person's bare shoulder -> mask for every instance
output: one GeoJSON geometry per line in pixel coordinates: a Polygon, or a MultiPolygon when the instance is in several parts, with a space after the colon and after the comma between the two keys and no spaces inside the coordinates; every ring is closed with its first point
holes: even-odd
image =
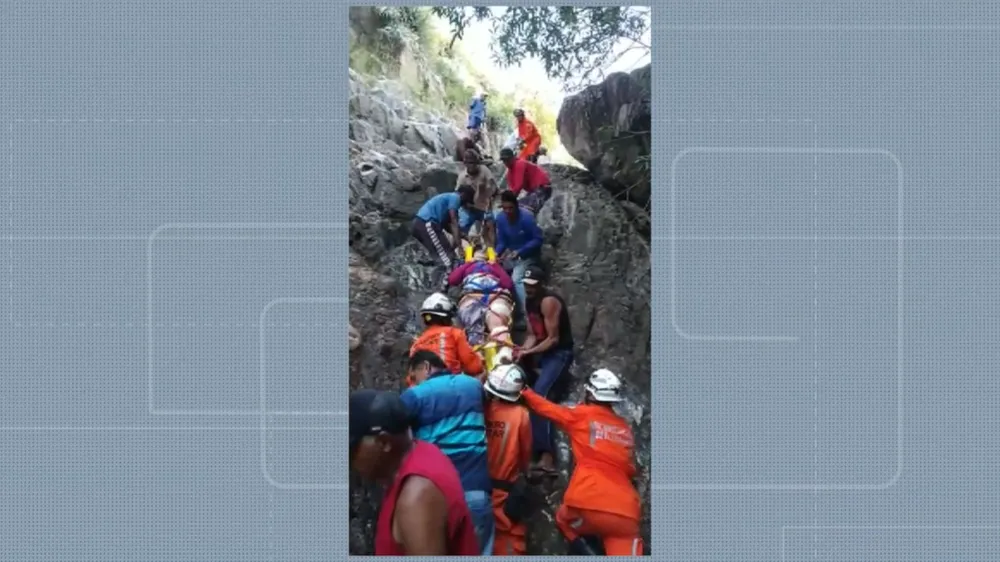
{"type": "Polygon", "coordinates": [[[422,476],[413,475],[407,477],[397,498],[397,507],[417,508],[417,510],[430,514],[435,512],[431,508],[439,508],[446,512],[447,508],[445,497],[439,488],[429,479],[422,476]]]}

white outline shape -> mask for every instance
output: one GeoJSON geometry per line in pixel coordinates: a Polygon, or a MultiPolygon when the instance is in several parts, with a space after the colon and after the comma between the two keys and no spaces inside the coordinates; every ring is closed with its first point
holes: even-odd
{"type": "MultiPolygon", "coordinates": [[[[343,223],[166,223],[154,229],[147,239],[147,375],[147,410],[150,415],[191,416],[250,416],[259,414],[259,410],[156,410],[154,398],[153,356],[152,279],[152,248],[157,235],[164,231],[172,229],[301,229],[343,229],[343,223]]],[[[284,415],[310,415],[302,412],[288,412],[284,415]]],[[[282,412],[273,412],[272,415],[282,415],[282,412]]]]}
{"type": "Polygon", "coordinates": [[[902,352],[903,348],[903,203],[904,189],[902,164],[894,153],[885,149],[796,148],[792,147],[763,148],[759,147],[688,147],[678,153],[671,166],[671,321],[676,331],[679,327],[675,321],[675,244],[676,208],[674,204],[676,163],[686,154],[694,152],[717,153],[744,153],[813,154],[881,155],[888,158],[896,165],[898,186],[897,205],[897,305],[897,441],[896,470],[886,482],[876,484],[677,484],[652,485],[654,490],[679,491],[874,491],[885,490],[897,484],[903,472],[903,391],[904,381],[902,352]]]}
{"type": "MultiPolygon", "coordinates": [[[[271,485],[282,490],[347,490],[349,486],[340,484],[306,483],[291,483],[281,482],[273,478],[267,466],[267,417],[268,413],[266,409],[266,316],[272,307],[282,304],[347,304],[347,299],[336,297],[280,297],[271,301],[264,306],[260,314],[259,331],[259,404],[260,426],[260,461],[259,465],[264,479],[271,485]]],[[[326,412],[327,414],[344,415],[348,412],[326,412]]]]}
{"type": "Polygon", "coordinates": [[[933,525],[929,526],[781,526],[781,561],[785,562],[786,530],[795,530],[806,531],[835,530],[862,531],[866,530],[877,531],[891,531],[900,530],[923,531],[948,530],[979,531],[992,531],[996,532],[1000,531],[1000,527],[990,526],[950,526],[944,525],[936,526],[933,525]]]}

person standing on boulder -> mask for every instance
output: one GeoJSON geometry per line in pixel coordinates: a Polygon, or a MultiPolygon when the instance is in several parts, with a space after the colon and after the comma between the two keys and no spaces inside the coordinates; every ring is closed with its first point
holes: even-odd
{"type": "Polygon", "coordinates": [[[492,211],[499,188],[493,174],[480,158],[478,152],[469,150],[465,153],[464,158],[465,167],[458,176],[457,187],[470,186],[475,190],[473,209],[462,210],[460,214],[461,221],[460,230],[467,233],[475,223],[482,223],[481,233],[483,241],[487,247],[491,247],[495,245],[492,211]]]}
{"type": "MultiPolygon", "coordinates": [[[[523,279],[526,295],[526,309],[530,331],[517,357],[523,363],[530,361],[538,375],[531,388],[541,396],[548,397],[554,387],[568,372],[574,358],[574,342],[568,309],[563,298],[545,287],[546,278],[545,271],[534,265],[526,269],[523,279]]],[[[554,453],[555,447],[551,424],[544,416],[532,415],[532,423],[535,453],[539,456],[533,471],[546,475],[555,475],[554,453]]]]}
{"type": "Polygon", "coordinates": [[[523,159],[515,158],[513,151],[504,148],[500,153],[501,160],[507,169],[507,184],[510,190],[517,196],[523,191],[525,194],[519,203],[536,215],[544,204],[552,195],[551,181],[546,171],[536,164],[523,159]]]}
{"type": "Polygon", "coordinates": [[[640,497],[632,481],[637,473],[634,461],[634,437],[630,424],[615,412],[612,405],[621,400],[621,380],[608,369],[599,369],[590,375],[585,387],[586,393],[584,404],[566,407],[551,402],[527,387],[522,393],[522,399],[532,412],[550,419],[565,431],[571,443],[575,467],[561,505],[556,514],[556,525],[569,542],[571,555],[600,555],[586,541],[585,536],[594,535],[602,540],[605,554],[609,556],[638,556],[643,554],[643,542],[640,531],[641,509],[640,497]]]}
{"type": "Polygon", "coordinates": [[[533,163],[537,162],[538,150],[541,144],[541,138],[537,128],[534,123],[527,119],[523,109],[516,109],[513,113],[517,123],[518,136],[522,141],[523,145],[517,159],[526,160],[533,163]]]}
{"type": "Polygon", "coordinates": [[[484,412],[484,393],[481,380],[464,374],[450,374],[440,358],[431,351],[419,351],[409,359],[406,376],[416,381],[416,385],[405,391],[401,397],[410,413],[417,438],[434,444],[448,456],[458,471],[467,505],[471,512],[481,554],[488,555],[493,551],[495,528],[491,497],[492,485],[489,473],[484,412]]]}
{"type": "Polygon", "coordinates": [[[414,440],[410,426],[410,415],[400,396],[392,392],[364,389],[352,392],[349,402],[349,456],[351,468],[366,480],[376,482],[386,487],[376,524],[374,551],[375,556],[419,556],[452,555],[477,556],[480,552],[472,516],[465,500],[460,476],[449,458],[437,447],[427,442],[414,440]]]}
{"type": "Polygon", "coordinates": [[[512,271],[512,277],[518,302],[518,315],[522,320],[526,318],[526,294],[523,282],[524,274],[528,267],[538,262],[540,258],[543,235],[535,220],[534,216],[529,210],[520,208],[517,201],[517,196],[511,191],[504,191],[501,195],[501,210],[495,215],[496,237],[496,250],[499,260],[510,264],[507,268],[512,271]]]}
{"type": "Polygon", "coordinates": [[[460,228],[459,209],[473,207],[475,197],[475,191],[472,187],[462,186],[455,192],[439,194],[426,201],[418,211],[411,225],[411,233],[431,254],[439,259],[449,272],[452,268],[456,254],[455,248],[444,234],[444,229],[449,228],[456,244],[460,244],[461,237],[460,228]]]}
{"type": "Polygon", "coordinates": [[[531,429],[527,408],[517,403],[525,384],[525,374],[517,365],[500,365],[490,373],[484,387],[487,394],[486,409],[487,440],[490,476],[493,482],[492,502],[496,525],[496,539],[493,554],[503,556],[523,556],[526,552],[526,526],[523,521],[527,514],[528,490],[525,474],[531,459],[531,429]]]}
{"type": "Polygon", "coordinates": [[[487,108],[488,93],[483,92],[472,98],[469,108],[467,127],[471,135],[474,132],[478,134],[486,118],[487,108]]]}

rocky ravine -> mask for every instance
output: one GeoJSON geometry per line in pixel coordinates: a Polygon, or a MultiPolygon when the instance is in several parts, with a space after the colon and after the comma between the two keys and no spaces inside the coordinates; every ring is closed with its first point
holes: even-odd
{"type": "MultiPolygon", "coordinates": [[[[350,322],[350,378],[352,387],[399,388],[409,344],[420,329],[415,310],[432,289],[434,267],[424,249],[408,235],[409,222],[423,201],[434,194],[454,189],[459,164],[450,161],[450,151],[460,131],[456,125],[422,111],[406,101],[391,82],[383,81],[370,88],[352,73],[350,108],[350,322]]],[[[650,376],[650,247],[620,203],[585,170],[555,165],[547,167],[553,179],[554,195],[538,217],[546,238],[544,254],[551,266],[553,284],[568,303],[578,350],[573,374],[578,380],[600,366],[609,368],[625,377],[627,399],[619,411],[635,421],[640,476],[637,483],[645,502],[643,536],[649,546],[650,376]]],[[[565,554],[566,546],[554,525],[553,514],[568,480],[570,457],[567,441],[559,434],[563,475],[551,491],[542,491],[540,508],[529,524],[529,554],[565,554]]],[[[379,492],[351,480],[351,554],[370,554],[379,492]]],[[[582,387],[574,381],[567,402],[578,402],[582,387]]]]}

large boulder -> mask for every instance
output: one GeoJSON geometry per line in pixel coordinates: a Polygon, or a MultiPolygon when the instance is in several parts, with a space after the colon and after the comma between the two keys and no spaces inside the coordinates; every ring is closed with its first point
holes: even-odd
{"type": "MultiPolygon", "coordinates": [[[[350,378],[352,387],[400,389],[408,346],[421,327],[416,312],[421,300],[434,290],[439,273],[429,255],[408,233],[410,219],[428,196],[454,188],[458,167],[440,147],[458,127],[441,123],[394,97],[389,84],[370,86],[352,78],[351,128],[366,135],[352,134],[350,152],[350,323],[351,327],[350,378]],[[392,126],[398,119],[427,124],[428,138],[407,138],[392,126]]],[[[635,422],[640,472],[638,484],[645,506],[643,536],[649,545],[650,377],[650,247],[619,200],[600,186],[590,171],[555,165],[547,167],[553,181],[554,195],[537,217],[546,237],[542,255],[552,274],[552,285],[567,301],[578,352],[566,403],[579,402],[582,390],[579,379],[600,367],[608,367],[626,378],[626,401],[619,406],[620,413],[635,422]]],[[[548,488],[537,490],[540,506],[530,521],[529,554],[566,554],[566,545],[554,524],[554,514],[571,471],[571,456],[566,438],[558,432],[561,477],[548,488]]],[[[351,555],[372,554],[373,522],[378,508],[378,493],[351,478],[351,555]]]]}
{"type": "Polygon", "coordinates": [[[565,98],[557,119],[557,127],[561,141],[571,156],[584,165],[604,187],[616,196],[648,209],[650,196],[651,95],[650,91],[651,67],[647,65],[630,73],[614,73],[598,84],[587,87],[578,93],[565,98]]]}

